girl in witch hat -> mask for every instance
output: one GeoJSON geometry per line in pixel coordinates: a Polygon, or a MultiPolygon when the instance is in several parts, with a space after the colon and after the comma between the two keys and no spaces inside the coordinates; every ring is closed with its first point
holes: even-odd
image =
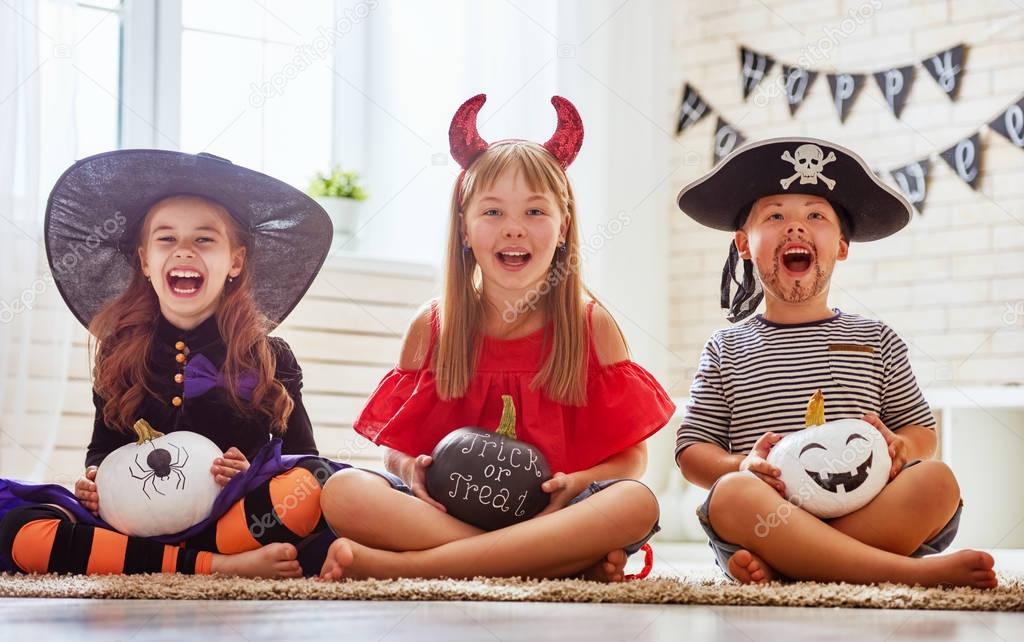
{"type": "Polygon", "coordinates": [[[207,154],[192,155],[162,150],[124,150],[97,155],[77,162],[59,178],[50,196],[45,221],[46,249],[55,281],[66,304],[97,341],[93,369],[95,424],[85,457],[86,471],[76,483],[73,495],[62,488],[0,480],[0,553],[6,571],[87,573],[183,572],[289,577],[302,574],[297,547],[312,542],[324,529],[319,503],[320,486],[341,465],[318,458],[310,422],[301,399],[301,370],[287,343],[267,335],[298,303],[326,259],[332,233],[330,219],[311,198],[280,181],[207,154]],[[150,539],[124,536],[97,517],[104,500],[95,483],[97,466],[114,450],[137,439],[131,428],[141,418],[163,433],[187,430],[209,437],[225,454],[211,463],[209,472],[222,487],[209,518],[181,533],[150,539]],[[272,525],[250,530],[247,515],[264,512],[272,525]],[[283,513],[278,507],[283,497],[303,498],[283,513]]]}
{"type": "Polygon", "coordinates": [[[701,224],[733,233],[719,294],[733,326],[716,332],[706,344],[677,436],[676,461],[689,482],[711,490],[697,513],[722,571],[744,584],[790,579],[866,583],[892,581],[931,586],[958,585],[991,588],[997,584],[991,555],[966,549],[950,555],[935,555],[950,546],[957,532],[963,505],[956,480],[948,465],[933,459],[937,443],[934,417],[914,377],[905,343],[885,323],[829,307],[828,297],[834,267],[849,256],[851,242],[872,241],[894,234],[909,223],[912,209],[906,199],[879,180],[857,154],[827,140],[787,137],[756,142],[733,152],[705,176],[684,187],[677,198],[681,211],[701,224]],[[784,434],[804,429],[805,403],[819,389],[829,401],[830,420],[864,419],[883,435],[892,461],[887,485],[863,508],[830,520],[821,520],[785,499],[797,493],[780,480],[780,469],[767,461],[771,450],[784,434]],[[764,314],[754,315],[762,299],[766,305],[764,314]],[[732,284],[740,286],[735,296],[729,296],[732,284]]]}
{"type": "Polygon", "coordinates": [[[456,113],[449,130],[452,155],[462,168],[451,197],[445,285],[441,299],[425,305],[409,329],[398,366],[383,379],[355,424],[355,430],[387,448],[389,477],[345,470],[330,479],[321,498],[326,519],[344,538],[335,542],[324,566],[324,578],[354,577],[516,575],[551,577],[587,572],[590,577],[621,581],[627,553],[637,552],[657,529],[658,506],[653,493],[637,480],[647,464],[644,441],[668,422],[675,406],[650,374],[630,360],[619,326],[583,285],[579,273],[578,221],[573,191],[565,171],[582,146],[582,120],[569,100],[553,97],[559,125],[551,139],[543,145],[517,139],[488,143],[477,134],[476,119],[486,97],[480,94],[466,101],[456,113]],[[497,426],[506,394],[518,410],[517,437],[541,450],[555,474],[542,487],[551,497],[546,510],[533,519],[487,533],[446,513],[425,491],[425,476],[435,444],[460,426],[497,426]]]}

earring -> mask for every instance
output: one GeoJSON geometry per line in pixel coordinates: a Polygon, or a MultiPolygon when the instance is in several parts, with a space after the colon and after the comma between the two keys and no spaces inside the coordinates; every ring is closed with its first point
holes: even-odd
{"type": "Polygon", "coordinates": [[[468,254],[472,253],[472,247],[467,244],[463,244],[463,253],[468,255],[468,254]]]}
{"type": "Polygon", "coordinates": [[[557,252],[560,253],[565,253],[567,250],[567,245],[564,241],[559,245],[557,247],[557,252]]]}
{"type": "Polygon", "coordinates": [[[234,282],[235,278],[236,277],[229,276],[227,280],[228,283],[230,284],[234,282]]]}

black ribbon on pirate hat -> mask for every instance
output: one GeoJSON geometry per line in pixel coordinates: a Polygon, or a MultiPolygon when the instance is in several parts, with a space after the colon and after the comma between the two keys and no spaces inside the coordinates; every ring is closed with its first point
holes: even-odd
{"type": "Polygon", "coordinates": [[[744,319],[754,313],[764,297],[763,288],[755,272],[752,260],[748,259],[742,259],[743,269],[742,279],[737,279],[737,268],[741,260],[735,242],[730,242],[728,256],[722,272],[720,302],[721,308],[728,311],[726,317],[732,324],[744,319]],[[731,287],[733,283],[738,287],[734,297],[731,293],[731,287]]]}

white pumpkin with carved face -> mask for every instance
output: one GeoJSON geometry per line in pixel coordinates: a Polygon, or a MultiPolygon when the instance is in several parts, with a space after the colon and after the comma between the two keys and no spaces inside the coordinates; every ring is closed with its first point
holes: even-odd
{"type": "Polygon", "coordinates": [[[843,419],[815,426],[787,435],[772,448],[767,461],[781,470],[781,479],[785,485],[787,498],[793,503],[821,518],[835,518],[852,512],[868,504],[887,484],[891,461],[884,438],[873,426],[859,419],[843,419]]]}

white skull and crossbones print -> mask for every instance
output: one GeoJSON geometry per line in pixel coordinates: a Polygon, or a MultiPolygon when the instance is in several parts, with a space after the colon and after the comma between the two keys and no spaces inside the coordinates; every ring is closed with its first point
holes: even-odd
{"type": "Polygon", "coordinates": [[[787,149],[780,158],[792,164],[796,173],[786,179],[781,179],[780,183],[783,189],[788,189],[793,182],[799,178],[801,184],[817,184],[819,179],[831,190],[835,187],[836,181],[827,177],[822,174],[825,165],[836,160],[834,152],[830,151],[826,157],[823,151],[817,144],[803,144],[796,148],[794,157],[787,149]]]}

